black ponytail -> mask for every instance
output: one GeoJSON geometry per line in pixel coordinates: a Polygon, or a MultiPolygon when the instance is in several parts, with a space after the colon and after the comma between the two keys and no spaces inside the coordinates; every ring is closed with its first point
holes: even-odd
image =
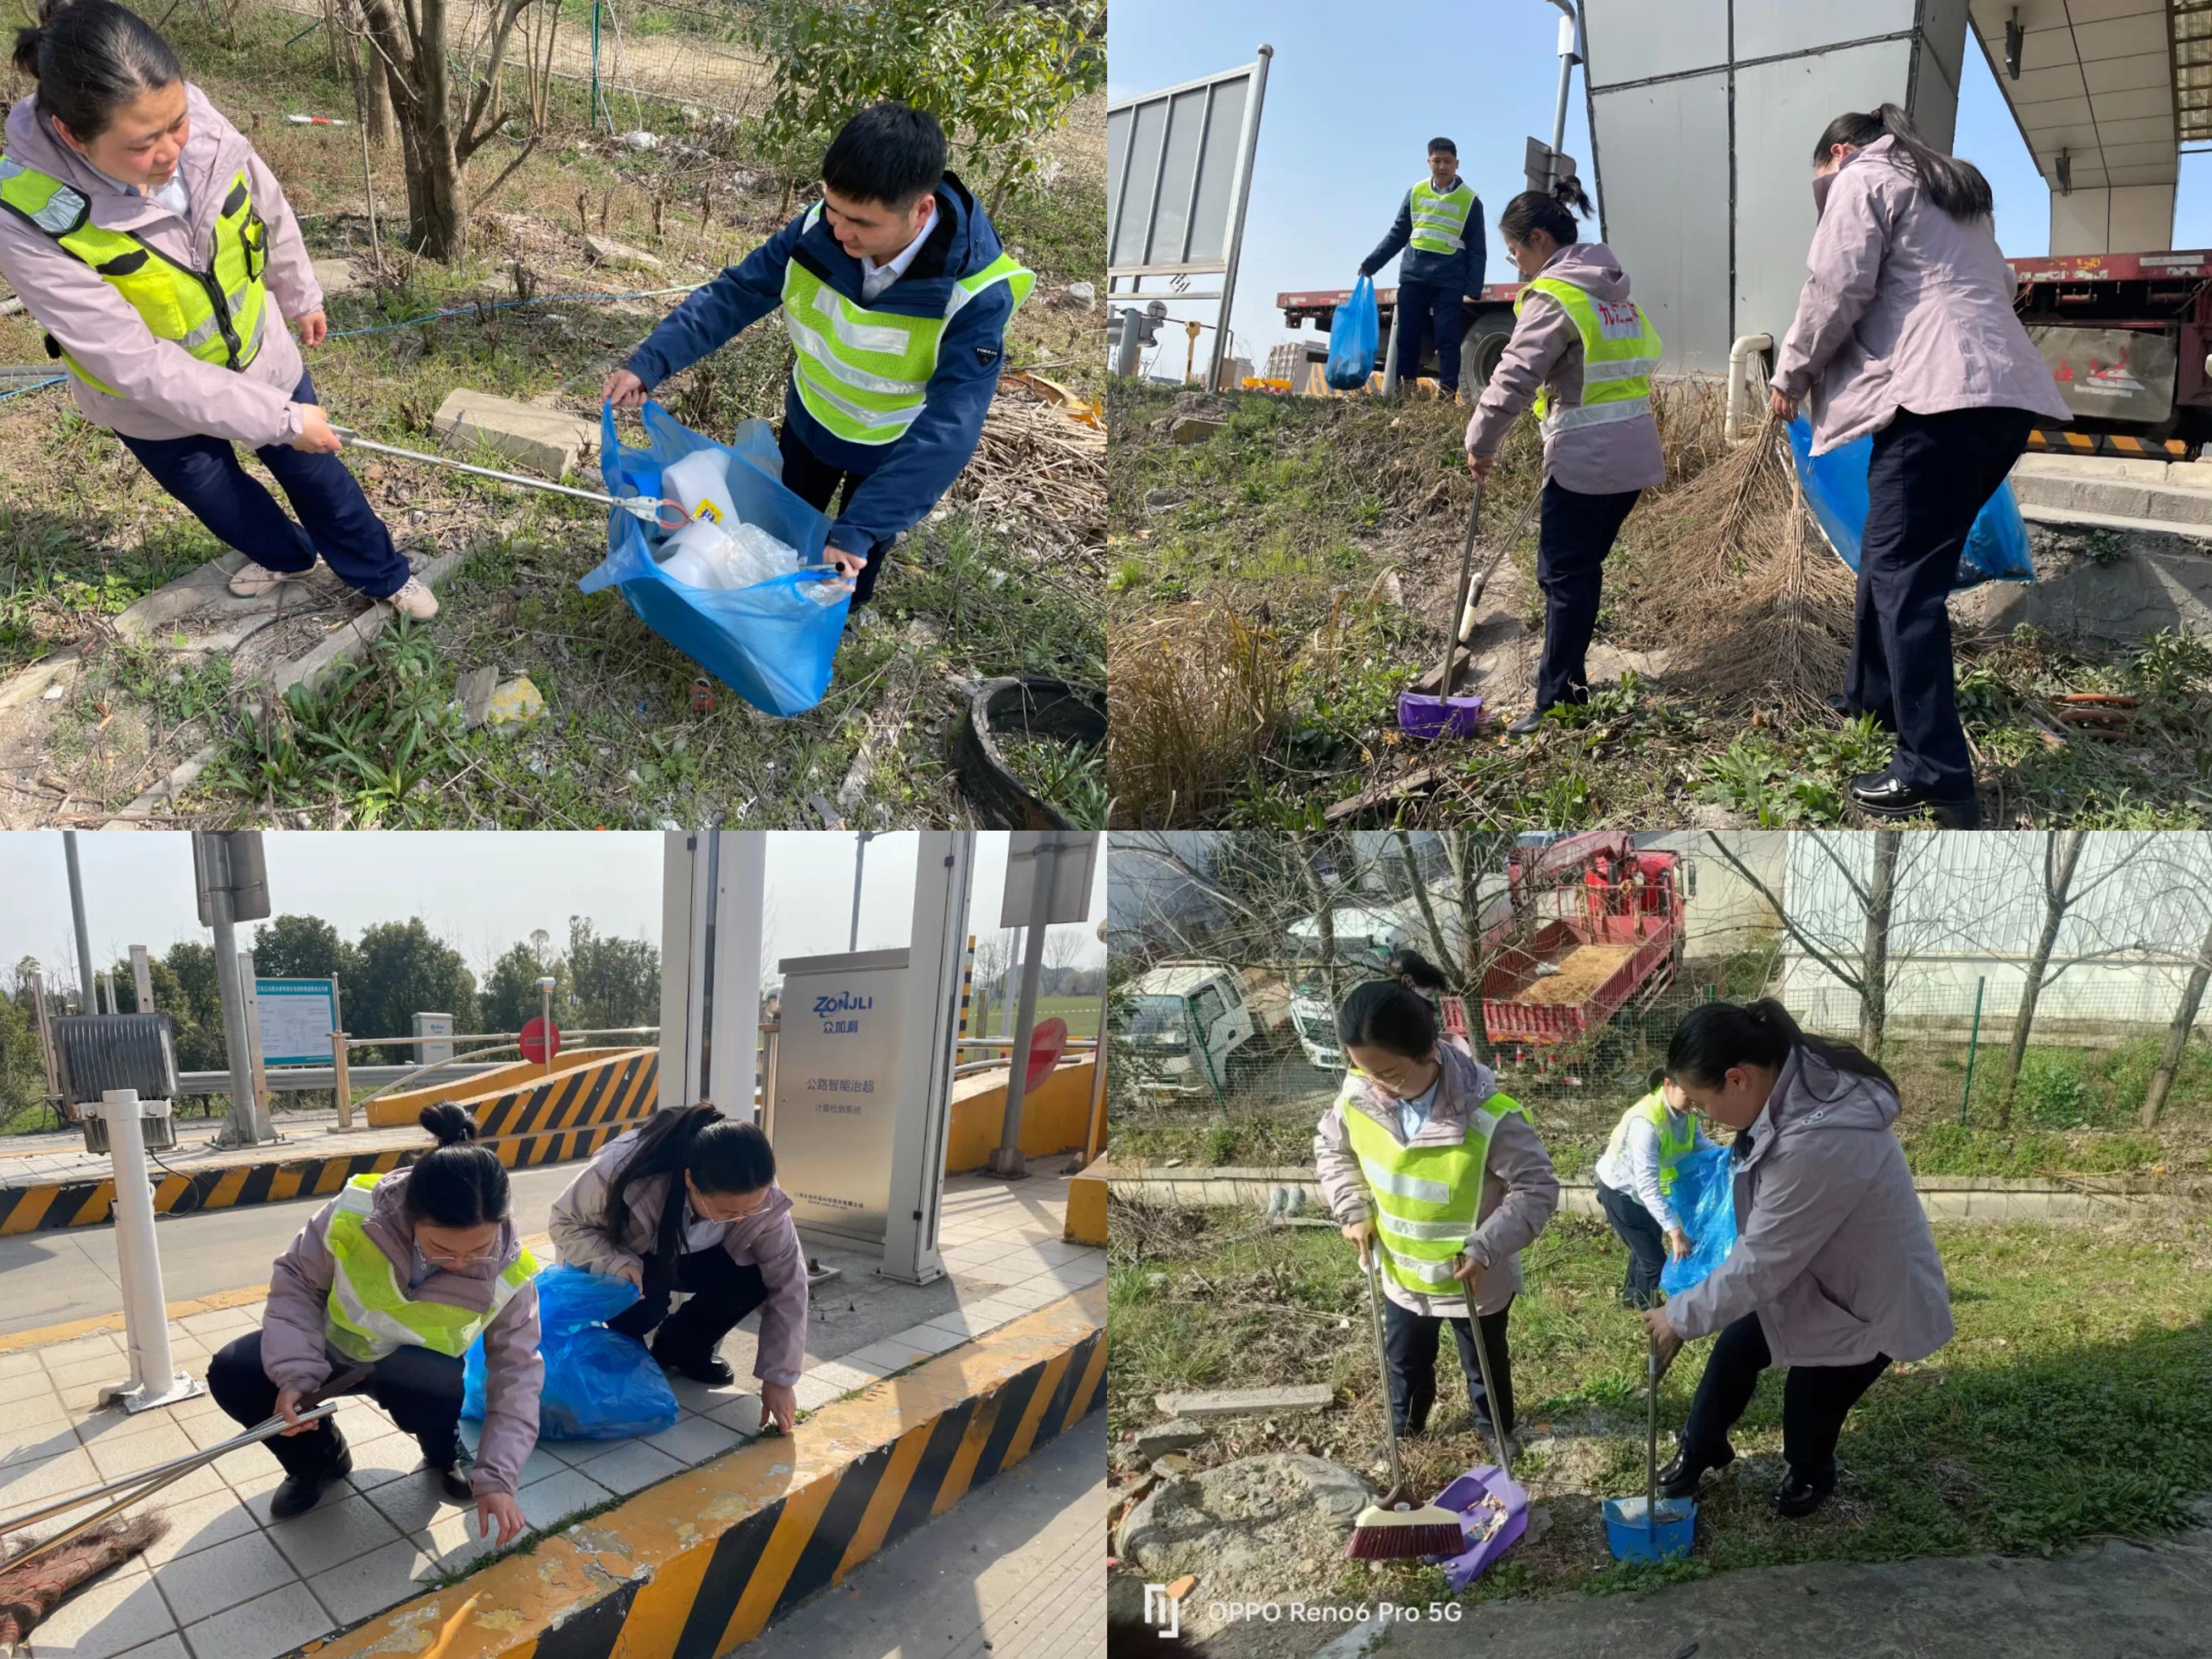
{"type": "Polygon", "coordinates": [[[1993,194],[1986,178],[1972,163],[1936,151],[1923,141],[1905,111],[1894,103],[1886,103],[1872,112],[1847,112],[1836,118],[1822,133],[1813,158],[1816,167],[1826,164],[1837,143],[1864,148],[1887,136],[1894,141],[1894,148],[1905,156],[1929,198],[1954,220],[1966,224],[1993,216],[1993,194]]]}
{"type": "Polygon", "coordinates": [[[438,1147],[411,1165],[403,1208],[408,1219],[458,1230],[507,1219],[511,1191],[506,1170],[491,1149],[474,1144],[478,1129],[472,1117],[457,1103],[447,1100],[422,1109],[417,1121],[439,1141],[438,1147]]]}
{"type": "Polygon", "coordinates": [[[109,0],[43,0],[40,26],[18,30],[12,55],[15,69],[35,82],[39,113],[58,120],[80,143],[88,143],[106,130],[119,108],[184,79],[180,62],[163,37],[138,15],[109,0]]]}
{"type": "Polygon", "coordinates": [[[1449,981],[1442,969],[1410,948],[1401,946],[1391,952],[1387,960],[1388,970],[1395,976],[1420,991],[1439,994],[1449,988],[1449,981]]]}
{"type": "Polygon", "coordinates": [[[1433,1052],[1439,1030],[1435,1012],[1426,1000],[1395,981],[1373,981],[1356,988],[1345,1000],[1337,1016],[1339,1042],[1345,1047],[1374,1048],[1412,1060],[1425,1060],[1433,1052]]]}
{"type": "Polygon", "coordinates": [[[1575,216],[1588,216],[1595,210],[1576,179],[1559,179],[1549,191],[1527,191],[1512,198],[1501,215],[1498,229],[1507,241],[1525,245],[1532,232],[1542,229],[1563,247],[1581,240],[1575,216]]]}
{"type": "Polygon", "coordinates": [[[1668,1047],[1664,1075],[1705,1088],[1718,1088],[1730,1068],[1748,1066],[1782,1069],[1793,1049],[1801,1046],[1837,1069],[1876,1079],[1896,1093],[1896,1083],[1879,1063],[1851,1044],[1804,1033],[1781,1003],[1772,999],[1761,999],[1744,1006],[1717,1001],[1693,1007],[1677,1026],[1668,1047]]]}
{"type": "MultiPolygon", "coordinates": [[[[636,1181],[688,1172],[702,1193],[748,1193],[769,1185],[775,1176],[775,1161],[766,1135],[757,1125],[724,1118],[714,1103],[702,1101],[690,1107],[657,1110],[640,1132],[638,1144],[611,1185],[608,1196],[608,1231],[617,1242],[625,1239],[629,1217],[629,1190],[636,1181]]],[[[672,1186],[662,1213],[663,1232],[667,1233],[682,1208],[680,1189],[672,1186]]]]}

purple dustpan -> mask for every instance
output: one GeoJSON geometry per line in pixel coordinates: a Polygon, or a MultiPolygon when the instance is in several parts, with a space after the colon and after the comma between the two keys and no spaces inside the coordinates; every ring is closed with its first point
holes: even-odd
{"type": "Polygon", "coordinates": [[[1481,1465],[1455,1480],[1434,1498],[1435,1506],[1459,1514],[1469,1537],[1479,1536],[1480,1526],[1469,1515],[1476,1504],[1486,1497],[1503,1505],[1506,1518],[1492,1534],[1452,1558],[1431,1558],[1445,1561],[1448,1587],[1454,1595],[1461,1592],[1523,1536],[1528,1524],[1528,1496],[1524,1489],[1495,1466],[1481,1465]]]}
{"type": "Polygon", "coordinates": [[[1480,696],[1453,697],[1431,696],[1403,690],[1399,695],[1397,710],[1400,726],[1408,736],[1427,738],[1473,736],[1482,730],[1486,720],[1483,698],[1480,696]]]}

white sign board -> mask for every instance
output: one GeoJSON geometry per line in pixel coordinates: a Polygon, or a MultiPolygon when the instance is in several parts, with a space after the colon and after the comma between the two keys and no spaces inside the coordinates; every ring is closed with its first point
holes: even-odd
{"type": "Polygon", "coordinates": [[[885,1240],[897,1099],[902,1010],[908,951],[901,949],[785,960],[775,1094],[768,1127],[777,1162],[777,1182],[791,1199],[798,1226],[879,1247],[885,1240]]]}
{"type": "Polygon", "coordinates": [[[1000,924],[1003,927],[1030,927],[1039,848],[1057,848],[1046,855],[1051,866],[1052,890],[1048,924],[1081,923],[1088,918],[1095,873],[1094,861],[1100,836],[1094,831],[1028,831],[1011,832],[1000,924]]]}
{"type": "Polygon", "coordinates": [[[338,1029],[337,990],[332,980],[258,977],[253,981],[264,1065],[327,1065],[333,1062],[331,1033],[338,1029]]]}

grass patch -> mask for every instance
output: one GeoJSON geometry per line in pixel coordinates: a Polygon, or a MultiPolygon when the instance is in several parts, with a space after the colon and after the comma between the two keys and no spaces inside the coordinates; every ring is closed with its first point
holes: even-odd
{"type": "MultiPolygon", "coordinates": [[[[1513,1312],[1511,1341],[1518,1413],[1529,1448],[1515,1466],[1553,1523],[1470,1593],[1476,1601],[1559,1591],[1641,1589],[1707,1571],[1817,1559],[1884,1560],[1976,1552],[2044,1553],[2100,1534],[2151,1535],[2190,1523],[2189,1499],[2212,1486],[2212,1423],[2200,1406],[2212,1377],[2212,1232],[2203,1218],[2109,1230],[1945,1224],[1935,1229],[1951,1289],[1957,1334],[1929,1359],[1891,1369],[1848,1419],[1838,1454],[1844,1474],[1836,1499],[1808,1522],[1784,1522],[1766,1505],[1779,1475],[1781,1376],[1770,1372],[1734,1437],[1740,1461],[1702,1492],[1695,1558],[1656,1577],[1612,1564],[1597,1517],[1597,1501],[1641,1487],[1644,1335],[1617,1297],[1625,1253],[1601,1221],[1562,1216],[1522,1257],[1527,1285],[1513,1312]]],[[[1319,1418],[1224,1421],[1190,1455],[1202,1466],[1263,1450],[1302,1449],[1365,1468],[1382,1433],[1380,1398],[1353,1255],[1333,1231],[1256,1227],[1249,1212],[1157,1211],[1116,1204],[1109,1286],[1109,1423],[1115,1433],[1153,1420],[1152,1396],[1162,1389],[1328,1382],[1339,1403],[1319,1418]]],[[[1430,1492],[1482,1457],[1448,1342],[1430,1435],[1409,1443],[1408,1479],[1430,1492]]],[[[1418,1567],[1340,1575],[1334,1562],[1297,1590],[1400,1601],[1440,1591],[1418,1567]]],[[[1689,1345],[1662,1385],[1662,1433],[1681,1423],[1709,1350],[1689,1345]]]]}

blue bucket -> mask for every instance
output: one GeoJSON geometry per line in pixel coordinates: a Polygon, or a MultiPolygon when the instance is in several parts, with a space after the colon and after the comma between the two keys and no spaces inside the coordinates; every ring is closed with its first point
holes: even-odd
{"type": "Polygon", "coordinates": [[[1612,1555],[1619,1560],[1656,1560],[1688,1553],[1692,1548],[1696,1509],[1695,1499],[1659,1499],[1651,1524],[1647,1527],[1645,1498],[1638,1497],[1606,1500],[1603,1504],[1604,1520],[1612,1555]]]}

